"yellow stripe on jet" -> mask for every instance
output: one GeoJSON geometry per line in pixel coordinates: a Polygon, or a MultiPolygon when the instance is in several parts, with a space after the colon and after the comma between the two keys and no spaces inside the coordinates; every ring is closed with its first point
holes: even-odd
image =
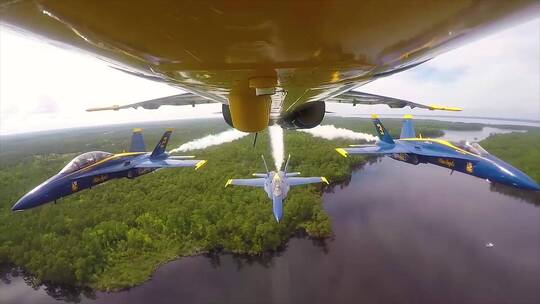
{"type": "Polygon", "coordinates": [[[347,151],[342,148],[337,148],[335,149],[337,153],[338,153],[344,157],[348,157],[348,155],[347,151]]]}
{"type": "Polygon", "coordinates": [[[329,185],[329,184],[328,180],[324,177],[321,177],[321,180],[328,185],[329,185]]]}
{"type": "Polygon", "coordinates": [[[195,170],[197,170],[204,166],[207,162],[207,160],[202,160],[198,162],[195,166],[195,170]]]}
{"type": "Polygon", "coordinates": [[[116,154],[101,160],[86,167],[82,168],[79,169],[69,174],[71,175],[82,171],[83,172],[98,165],[102,164],[108,161],[122,157],[127,156],[139,155],[147,153],[148,152],[125,152],[127,153],[122,153],[116,154]]]}
{"type": "Polygon", "coordinates": [[[225,187],[226,187],[232,184],[233,180],[231,179],[230,179],[226,182],[225,187]]]}
{"type": "Polygon", "coordinates": [[[480,158],[483,158],[480,156],[462,149],[456,146],[445,140],[440,139],[420,138],[404,138],[399,140],[408,141],[414,141],[435,142],[453,149],[462,154],[465,154],[480,158]]]}
{"type": "Polygon", "coordinates": [[[461,111],[464,109],[457,107],[449,107],[440,105],[436,105],[433,104],[429,105],[428,104],[429,110],[435,110],[452,111],[461,111]]]}

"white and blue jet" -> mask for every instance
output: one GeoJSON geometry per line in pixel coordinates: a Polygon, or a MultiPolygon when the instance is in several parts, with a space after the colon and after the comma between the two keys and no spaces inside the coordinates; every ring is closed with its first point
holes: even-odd
{"type": "Polygon", "coordinates": [[[290,155],[289,155],[283,171],[269,171],[263,155],[262,159],[267,173],[253,173],[252,175],[258,178],[246,179],[229,179],[225,186],[234,185],[244,186],[263,187],[269,198],[272,199],[274,216],[277,222],[279,222],[283,215],[283,201],[286,197],[291,186],[319,183],[323,182],[328,184],[328,180],[324,177],[297,177],[302,173],[298,172],[293,172],[287,173],[288,163],[289,165],[290,155]]]}

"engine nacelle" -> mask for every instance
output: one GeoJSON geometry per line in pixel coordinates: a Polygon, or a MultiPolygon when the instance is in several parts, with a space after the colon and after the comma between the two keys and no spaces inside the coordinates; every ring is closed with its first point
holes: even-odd
{"type": "Polygon", "coordinates": [[[416,155],[407,153],[395,153],[391,155],[390,156],[390,157],[396,160],[401,161],[415,165],[417,165],[421,162],[420,161],[416,155]]]}
{"type": "Polygon", "coordinates": [[[155,171],[155,168],[135,168],[128,171],[126,177],[129,179],[133,179],[142,175],[144,175],[152,172],[155,171]]]}
{"type": "Polygon", "coordinates": [[[293,112],[286,115],[277,122],[282,128],[289,129],[307,129],[312,128],[317,126],[321,123],[324,118],[325,114],[325,101],[317,101],[311,102],[301,106],[293,112]]]}
{"type": "Polygon", "coordinates": [[[224,121],[229,125],[229,126],[234,128],[231,115],[230,109],[228,104],[222,104],[222,113],[224,121]]]}

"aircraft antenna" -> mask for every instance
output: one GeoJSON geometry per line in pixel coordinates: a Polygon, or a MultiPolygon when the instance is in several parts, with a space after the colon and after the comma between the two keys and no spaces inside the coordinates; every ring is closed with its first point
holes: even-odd
{"type": "Polygon", "coordinates": [[[269,172],[266,161],[265,160],[264,155],[261,155],[265,168],[268,176],[269,176],[269,172]]]}
{"type": "Polygon", "coordinates": [[[257,140],[258,133],[259,132],[255,133],[253,144],[253,148],[255,148],[255,147],[257,140]]]}

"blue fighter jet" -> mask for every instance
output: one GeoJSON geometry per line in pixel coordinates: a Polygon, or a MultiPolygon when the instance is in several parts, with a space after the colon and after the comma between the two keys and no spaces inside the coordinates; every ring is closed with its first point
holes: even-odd
{"type": "Polygon", "coordinates": [[[490,154],[477,143],[464,142],[460,144],[451,143],[446,140],[416,137],[411,115],[406,115],[401,132],[400,139],[393,139],[382,124],[377,115],[371,115],[380,140],[374,145],[353,145],[349,148],[337,148],[336,151],[346,158],[349,154],[366,154],[385,155],[397,160],[416,165],[420,163],[429,163],[474,176],[493,182],[512,186],[522,189],[539,191],[540,187],[535,181],[519,170],[490,154]]]}
{"type": "Polygon", "coordinates": [[[25,195],[12,207],[13,212],[33,208],[69,195],[105,182],[112,179],[125,177],[131,179],[154,171],[161,168],[182,167],[193,167],[197,170],[206,163],[206,160],[193,160],[194,156],[170,156],[165,150],[173,129],[168,129],[163,135],[161,139],[152,152],[146,152],[141,129],[135,128],[132,135],[130,151],[126,153],[115,154],[99,151],[90,152],[79,155],[70,162],[57,174],[36,187],[25,195]]]}
{"type": "Polygon", "coordinates": [[[234,185],[258,187],[262,187],[272,201],[273,205],[273,213],[276,220],[278,223],[282,217],[283,201],[286,197],[291,186],[310,184],[323,182],[328,184],[328,180],[324,177],[297,177],[302,173],[298,172],[292,172],[288,173],[287,170],[290,158],[290,154],[283,171],[269,171],[264,156],[262,156],[263,162],[267,173],[255,173],[252,175],[259,178],[247,179],[229,179],[225,186],[234,185]]]}

